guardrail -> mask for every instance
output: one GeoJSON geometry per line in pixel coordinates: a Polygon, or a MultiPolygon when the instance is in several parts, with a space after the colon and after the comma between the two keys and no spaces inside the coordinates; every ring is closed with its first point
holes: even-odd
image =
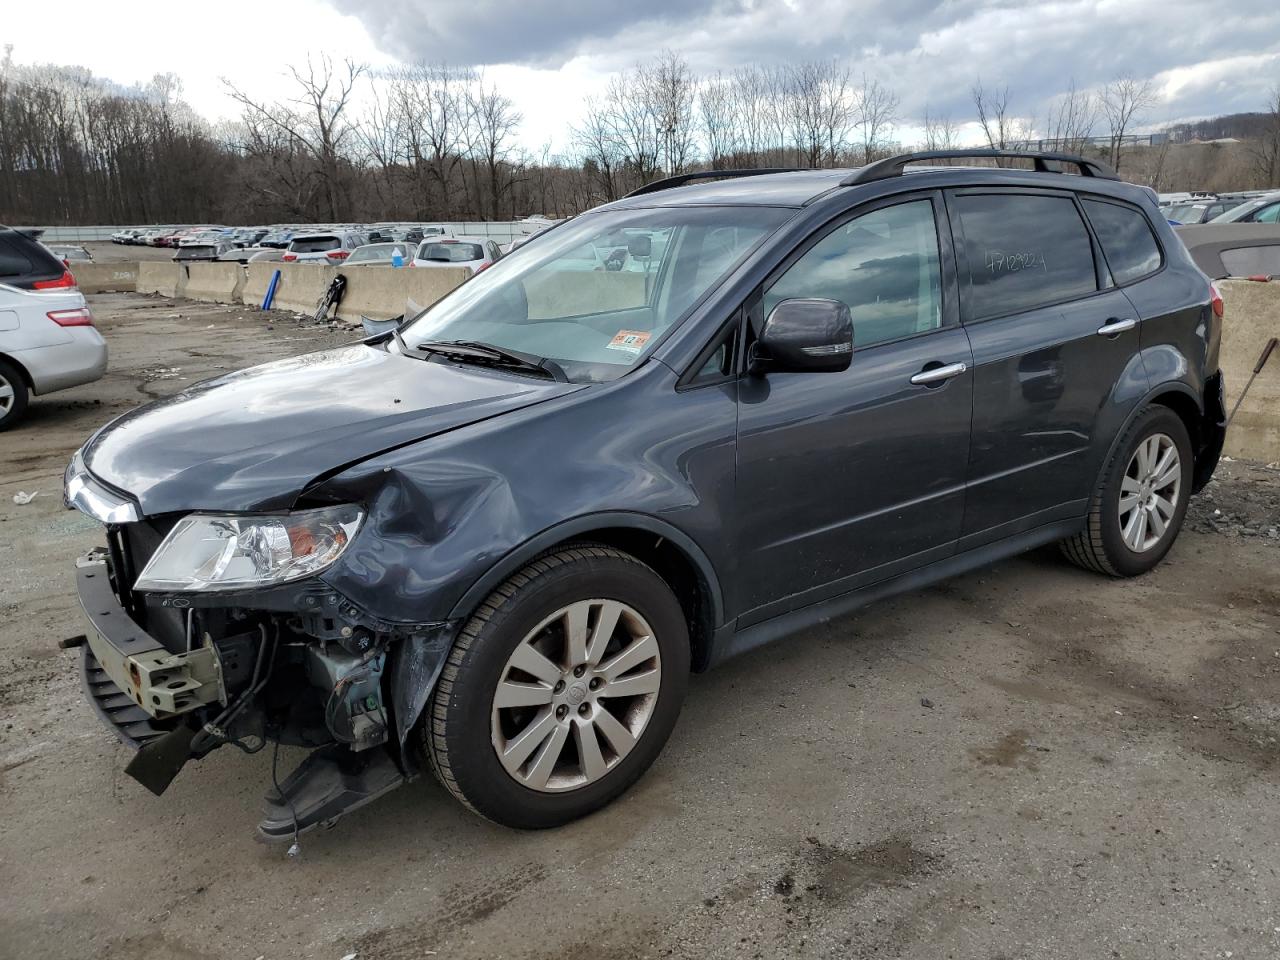
{"type": "MultiPolygon", "coordinates": [[[[32,228],[44,231],[40,239],[47,243],[94,242],[110,241],[112,234],[125,229],[151,230],[164,229],[174,230],[184,228],[183,224],[125,224],[120,225],[50,226],[32,228]]],[[[451,235],[488,237],[502,244],[516,238],[528,235],[541,225],[521,221],[429,221],[431,225],[442,226],[451,235]]],[[[313,225],[317,231],[326,229],[325,225],[313,225]]],[[[300,225],[303,229],[310,230],[312,226],[300,225]]],[[[397,226],[412,226],[412,223],[405,223],[397,226]]]]}

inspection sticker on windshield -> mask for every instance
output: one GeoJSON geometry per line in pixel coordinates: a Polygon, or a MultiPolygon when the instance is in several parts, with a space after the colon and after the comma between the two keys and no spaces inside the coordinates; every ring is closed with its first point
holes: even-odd
{"type": "Polygon", "coordinates": [[[644,348],[651,336],[651,332],[624,330],[620,330],[607,345],[607,348],[638,354],[644,348]]]}

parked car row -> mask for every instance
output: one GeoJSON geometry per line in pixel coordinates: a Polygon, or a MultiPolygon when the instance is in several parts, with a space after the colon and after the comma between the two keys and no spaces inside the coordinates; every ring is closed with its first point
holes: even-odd
{"type": "Polygon", "coordinates": [[[1161,199],[1161,211],[1174,226],[1218,223],[1253,222],[1273,223],[1280,222],[1280,191],[1242,191],[1222,194],[1193,194],[1181,199],[1161,199]]]}

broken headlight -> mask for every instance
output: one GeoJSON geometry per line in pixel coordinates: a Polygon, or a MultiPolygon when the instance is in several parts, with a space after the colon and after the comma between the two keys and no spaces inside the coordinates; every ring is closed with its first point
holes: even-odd
{"type": "Polygon", "coordinates": [[[214,591],[272,586],[312,575],[334,563],[356,533],[365,514],[354,504],[273,515],[228,515],[194,514],[180,519],[150,559],[137,580],[134,589],[160,591],[214,591]]]}

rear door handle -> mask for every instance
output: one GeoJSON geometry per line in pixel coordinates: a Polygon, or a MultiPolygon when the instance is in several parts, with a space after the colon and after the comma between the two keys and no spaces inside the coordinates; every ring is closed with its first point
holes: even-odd
{"type": "Polygon", "coordinates": [[[1131,318],[1127,319],[1110,319],[1096,331],[1099,336],[1112,336],[1132,330],[1137,326],[1136,320],[1131,318]]]}
{"type": "Polygon", "coordinates": [[[924,370],[911,377],[910,382],[915,385],[925,385],[950,379],[964,373],[968,368],[962,361],[924,370]]]}

